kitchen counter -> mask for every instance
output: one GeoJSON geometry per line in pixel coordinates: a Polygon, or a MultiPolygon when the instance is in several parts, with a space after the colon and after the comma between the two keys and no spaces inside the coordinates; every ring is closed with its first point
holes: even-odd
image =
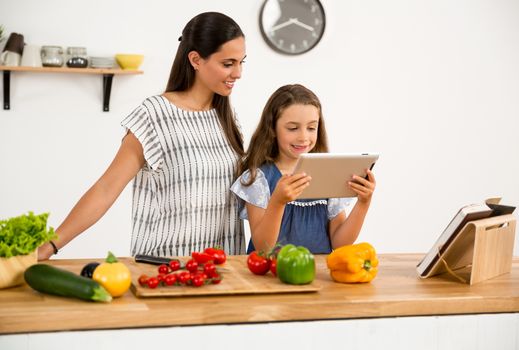
{"type": "MultiPolygon", "coordinates": [[[[512,272],[472,286],[460,283],[450,276],[437,277],[424,280],[418,278],[415,267],[423,255],[411,254],[381,254],[378,277],[369,284],[337,284],[330,279],[325,262],[325,256],[316,256],[317,277],[314,282],[322,288],[318,292],[275,294],[183,297],[166,297],[138,298],[130,291],[109,303],[97,303],[42,294],[34,291],[26,285],[8,289],[0,290],[0,334],[24,333],[73,330],[113,329],[170,326],[259,323],[285,321],[321,320],[405,316],[497,313],[511,313],[519,311],[519,257],[513,258],[512,272]]],[[[89,260],[50,260],[49,263],[78,273],[89,260]]],[[[229,259],[245,262],[246,256],[234,256],[229,259]]],[[[275,278],[270,276],[255,276],[251,274],[251,278],[275,278]]]]}

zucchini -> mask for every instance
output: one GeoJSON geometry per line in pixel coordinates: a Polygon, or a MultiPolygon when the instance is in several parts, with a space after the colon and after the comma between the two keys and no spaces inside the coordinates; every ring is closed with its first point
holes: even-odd
{"type": "Polygon", "coordinates": [[[43,293],[69,297],[74,297],[85,300],[109,302],[112,298],[110,294],[97,282],[91,279],[77,275],[69,271],[46,264],[35,264],[26,269],[24,276],[25,280],[30,287],[38,291],[43,293]]]}

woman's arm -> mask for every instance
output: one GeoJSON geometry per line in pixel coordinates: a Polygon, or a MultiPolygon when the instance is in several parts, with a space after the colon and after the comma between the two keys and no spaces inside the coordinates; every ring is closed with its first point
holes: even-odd
{"type": "MultiPolygon", "coordinates": [[[[62,247],[78,235],[90,227],[100,219],[112,205],[128,183],[137,173],[141,169],[145,162],[141,143],[137,139],[130,131],[124,138],[120,147],[114,159],[106,171],[86,193],[81,198],[73,208],[63,222],[56,230],[58,237],[54,242],[58,248],[62,247]]],[[[48,259],[54,252],[52,245],[48,242],[38,249],[38,260],[48,259]]]]}
{"type": "Polygon", "coordinates": [[[376,186],[375,178],[372,172],[367,170],[368,180],[356,175],[349,183],[350,187],[358,194],[358,201],[347,218],[343,211],[330,221],[329,229],[330,239],[332,244],[332,248],[335,249],[341,246],[354,243],[358,236],[369,208],[372,196],[376,186]]]}
{"type": "Polygon", "coordinates": [[[287,203],[296,199],[308,185],[311,178],[304,174],[298,174],[294,175],[283,175],[278,182],[266,209],[260,208],[246,202],[246,206],[251,232],[251,238],[256,250],[261,250],[266,251],[274,247],[278,238],[285,207],[287,203]]]}

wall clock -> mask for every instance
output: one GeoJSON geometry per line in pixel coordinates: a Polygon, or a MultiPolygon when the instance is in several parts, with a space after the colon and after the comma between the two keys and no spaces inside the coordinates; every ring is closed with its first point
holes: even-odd
{"type": "Polygon", "coordinates": [[[304,53],[315,47],[321,39],[323,35],[325,27],[325,15],[323,6],[319,0],[265,0],[260,12],[259,24],[262,35],[269,46],[276,51],[285,54],[292,55],[296,55],[304,53]]]}

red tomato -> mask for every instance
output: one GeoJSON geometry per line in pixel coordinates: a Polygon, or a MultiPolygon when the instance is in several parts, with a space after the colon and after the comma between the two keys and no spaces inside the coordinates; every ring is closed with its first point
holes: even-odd
{"type": "Polygon", "coordinates": [[[222,281],[223,277],[220,273],[216,272],[215,277],[214,275],[211,279],[211,283],[214,284],[218,284],[222,281]]]}
{"type": "Polygon", "coordinates": [[[215,264],[219,265],[225,263],[226,259],[226,255],[224,250],[223,249],[211,248],[205,248],[204,252],[212,257],[215,264]]]}
{"type": "Polygon", "coordinates": [[[149,277],[146,275],[145,274],[141,275],[138,279],[138,282],[140,286],[147,286],[147,281],[149,277]]]}
{"type": "Polygon", "coordinates": [[[216,265],[213,263],[205,263],[203,269],[204,267],[204,273],[210,278],[212,278],[216,273],[216,265]]]}
{"type": "Polygon", "coordinates": [[[158,273],[160,274],[164,274],[164,275],[168,273],[169,272],[169,268],[168,265],[164,264],[161,264],[158,268],[158,273]]]}
{"type": "Polygon", "coordinates": [[[157,287],[159,283],[159,280],[155,277],[151,277],[147,280],[147,284],[149,288],[153,289],[157,287]]]}
{"type": "Polygon", "coordinates": [[[213,260],[213,257],[210,255],[204,252],[193,252],[191,255],[191,256],[197,263],[202,264],[206,263],[213,260]]]}
{"type": "Polygon", "coordinates": [[[191,277],[193,278],[198,275],[202,276],[205,279],[209,278],[208,277],[208,275],[204,272],[200,270],[194,273],[191,273],[191,277]]]}
{"type": "Polygon", "coordinates": [[[277,260],[272,258],[270,260],[270,269],[271,273],[275,276],[277,276],[277,269],[276,271],[277,260]]]}
{"type": "Polygon", "coordinates": [[[176,271],[180,269],[181,265],[179,260],[174,259],[169,262],[169,267],[171,270],[172,271],[176,271]]]}
{"type": "Polygon", "coordinates": [[[164,274],[158,274],[156,277],[160,283],[161,282],[165,280],[164,279],[166,275],[164,274]]]}
{"type": "Polygon", "coordinates": [[[196,274],[192,279],[192,285],[196,287],[199,287],[203,285],[205,281],[204,275],[202,274],[196,274]]]}
{"type": "Polygon", "coordinates": [[[269,270],[270,266],[270,260],[256,252],[257,251],[254,251],[248,255],[247,263],[249,270],[253,273],[257,275],[262,275],[266,274],[269,270]]]}
{"type": "Polygon", "coordinates": [[[184,272],[180,272],[177,277],[178,282],[182,284],[188,284],[191,280],[191,273],[187,271],[182,271],[184,272]]]}
{"type": "Polygon", "coordinates": [[[169,286],[174,285],[177,280],[177,275],[172,273],[165,276],[164,280],[165,284],[169,286]]]}
{"type": "Polygon", "coordinates": [[[198,262],[196,260],[192,259],[190,259],[186,264],[185,268],[190,272],[196,272],[198,269],[198,262]]]}

